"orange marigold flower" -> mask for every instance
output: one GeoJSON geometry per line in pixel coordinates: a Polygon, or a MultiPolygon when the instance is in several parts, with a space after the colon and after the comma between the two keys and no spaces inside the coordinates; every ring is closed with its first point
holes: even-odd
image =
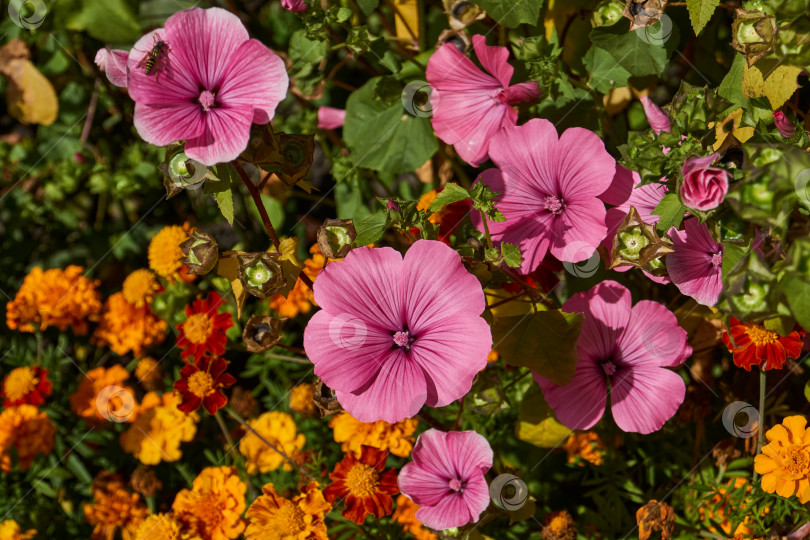
{"type": "Polygon", "coordinates": [[[12,468],[11,451],[16,452],[19,469],[24,470],[30,468],[34,458],[38,454],[48,455],[52,452],[56,428],[47,415],[32,405],[25,404],[7,408],[0,412],[0,470],[9,473],[12,468]]]}
{"type": "Polygon", "coordinates": [[[195,411],[202,405],[209,414],[215,414],[217,410],[227,404],[227,397],[222,393],[222,389],[227,388],[236,383],[236,379],[226,371],[228,363],[224,358],[204,356],[193,363],[188,363],[180,370],[181,378],[174,385],[174,390],[182,395],[182,403],[177,407],[182,411],[188,413],[195,411]]]}
{"type": "Polygon", "coordinates": [[[34,528],[23,532],[19,524],[13,520],[6,520],[1,522],[0,523],[0,540],[29,540],[33,539],[37,532],[34,528]]]}
{"type": "Polygon", "coordinates": [[[245,535],[246,540],[280,540],[307,539],[328,540],[327,531],[323,515],[330,510],[332,505],[326,501],[316,482],[311,482],[301,487],[301,493],[289,499],[281,497],[272,484],[265,485],[262,490],[262,495],[255,500],[246,513],[249,522],[245,535]]]}
{"type": "Polygon", "coordinates": [[[315,414],[317,410],[313,400],[314,385],[310,383],[303,383],[295,386],[290,392],[290,401],[289,405],[291,410],[300,414],[307,416],[311,416],[315,414]]]}
{"type": "Polygon", "coordinates": [[[603,457],[606,452],[606,447],[596,432],[583,432],[581,433],[572,433],[569,437],[564,446],[568,456],[568,463],[576,463],[580,466],[584,466],[586,461],[598,466],[602,464],[603,457]]]}
{"type": "Polygon", "coordinates": [[[196,413],[186,414],[178,409],[180,398],[170,392],[161,396],[155,392],[149,392],[144,397],[142,402],[133,415],[132,427],[120,435],[119,441],[123,450],[133,455],[145,465],[156,465],[162,461],[171,462],[179,460],[182,456],[180,448],[181,442],[191,441],[196,434],[196,424],[200,418],[196,413]]]}
{"type": "Polygon", "coordinates": [[[154,390],[159,389],[162,385],[163,374],[158,361],[151,357],[144,357],[139,360],[136,366],[134,373],[136,377],[143,387],[148,390],[154,390]]]}
{"type": "Polygon", "coordinates": [[[300,452],[305,443],[305,435],[297,433],[297,427],[292,417],[288,414],[276,410],[262,414],[256,420],[248,420],[247,423],[253,431],[248,432],[239,442],[239,451],[246,459],[246,469],[248,474],[264,473],[278,469],[282,464],[284,470],[292,470],[292,466],[286,458],[263,442],[255,433],[292,459],[300,452]]]}
{"type": "Polygon", "coordinates": [[[487,363],[492,363],[497,362],[499,358],[499,354],[497,350],[493,349],[492,349],[488,355],[487,358],[487,363]]]}
{"type": "Polygon", "coordinates": [[[574,521],[570,514],[564,510],[559,511],[554,511],[547,514],[543,521],[543,528],[541,532],[541,536],[543,540],[576,540],[577,534],[574,521]]]}
{"type": "Polygon", "coordinates": [[[128,302],[136,307],[141,307],[152,303],[155,294],[161,290],[161,285],[154,273],[148,269],[139,269],[129,274],[127,278],[123,281],[122,292],[124,297],[128,302]]]}
{"type": "Polygon", "coordinates": [[[130,376],[129,372],[121,365],[116,364],[108,368],[102,366],[90,370],[81,381],[77,390],[69,398],[72,411],[90,424],[97,424],[111,420],[131,420],[131,415],[135,401],[133,388],[123,384],[130,376]]]}
{"type": "Polygon", "coordinates": [[[328,475],[333,481],[323,492],[327,499],[333,503],[340,498],[344,500],[345,506],[341,516],[360,525],[368,515],[374,515],[377,520],[391,513],[393,504],[392,496],[399,492],[395,469],[390,469],[383,473],[388,452],[368,446],[363,446],[361,458],[357,458],[351,453],[346,454],[342,461],[337,463],[333,472],[328,475]]]}
{"type": "Polygon", "coordinates": [[[91,540],[113,540],[116,536],[116,532],[120,530],[124,540],[132,540],[137,529],[149,513],[147,507],[141,502],[139,494],[128,491],[120,475],[106,471],[102,471],[94,478],[91,490],[93,495],[93,504],[84,504],[84,510],[85,516],[89,524],[95,526],[91,536],[91,540]]]}
{"type": "Polygon", "coordinates": [[[7,325],[9,329],[24,332],[35,332],[35,324],[42,331],[53,325],[63,331],[71,327],[75,335],[85,335],[89,329],[88,320],[95,321],[101,309],[101,296],[97,289],[99,282],[82,276],[83,267],[72,265],[64,269],[52,269],[44,271],[38,267],[33,268],[25,278],[13,301],[7,303],[6,310],[7,325]]]}
{"type": "Polygon", "coordinates": [[[194,280],[194,275],[188,274],[187,269],[179,260],[184,257],[180,244],[187,240],[192,229],[186,222],[182,227],[175,225],[166,226],[153,237],[148,248],[149,267],[160,276],[166,279],[171,283],[178,281],[190,282],[194,280]]]}
{"type": "Polygon", "coordinates": [[[166,336],[167,324],[153,313],[148,305],[137,307],[129,303],[121,291],[112,295],[106,300],[100,322],[93,335],[91,342],[101,346],[108,346],[117,354],[122,356],[130,352],[137,357],[142,355],[145,349],[163,342],[166,336]]]}
{"type": "Polygon", "coordinates": [[[2,385],[3,407],[9,407],[23,404],[38,405],[44,404],[46,396],[50,396],[52,391],[52,384],[47,377],[47,371],[39,366],[19,367],[12,370],[5,378],[2,385]]]}
{"type": "Polygon", "coordinates": [[[191,490],[183,489],[177,494],[173,504],[173,509],[178,520],[205,540],[225,540],[237,538],[245,531],[246,521],[241,517],[246,508],[245,497],[246,485],[240,480],[236,469],[232,466],[206,467],[193,481],[191,490]]]}
{"type": "MultiPolygon", "coordinates": [[[[428,218],[429,222],[435,225],[439,225],[438,240],[448,244],[451,236],[458,226],[461,221],[470,213],[471,206],[469,200],[462,200],[447,205],[437,212],[430,214],[428,218]]],[[[422,195],[419,200],[416,206],[417,210],[428,212],[430,206],[438,195],[444,188],[437,190],[432,190],[422,195]]]]}
{"type": "Polygon", "coordinates": [[[725,345],[733,355],[734,364],[749,371],[753,365],[757,365],[763,370],[781,369],[788,357],[796,359],[800,357],[805,333],[802,329],[795,330],[783,338],[777,332],[768,330],[760,323],[742,323],[732,316],[730,333],[734,341],[732,345],[728,331],[724,331],[722,338],[725,345]]]}
{"type": "MultiPolygon", "coordinates": [[[[701,520],[709,519],[718,524],[725,535],[735,535],[750,536],[752,530],[747,524],[751,522],[749,515],[732,531],[732,524],[729,516],[731,508],[744,509],[749,505],[750,501],[747,496],[753,489],[746,478],[738,477],[732,479],[722,487],[716,487],[715,492],[711,498],[698,508],[699,515],[701,520]],[[743,490],[743,496],[737,496],[739,490],[743,490]]],[[[718,532],[715,527],[710,526],[709,531],[714,533],[718,532]]]]}
{"type": "Polygon", "coordinates": [[[172,514],[159,513],[148,516],[138,527],[134,535],[133,540],[200,540],[201,537],[187,530],[183,523],[172,514]]]}
{"type": "Polygon", "coordinates": [[[177,338],[177,346],[182,349],[181,357],[185,360],[192,355],[198,359],[207,354],[218,356],[224,354],[227,340],[225,332],[234,325],[233,318],[230,313],[219,313],[219,308],[225,301],[214,290],[204,299],[196,299],[191,306],[186,306],[185,311],[187,319],[176,327],[180,332],[177,338]]]}
{"type": "Polygon", "coordinates": [[[394,521],[403,525],[403,531],[411,533],[418,540],[438,540],[438,537],[423,526],[421,522],[415,517],[415,513],[421,506],[415,503],[403,494],[399,494],[396,500],[396,507],[392,517],[394,521]]]}
{"type": "Polygon", "coordinates": [[[781,425],[776,425],[764,434],[770,443],[761,448],[761,453],[755,457],[755,471],[762,475],[761,486],[766,493],[773,493],[786,498],[796,495],[803,505],[810,500],[810,429],[805,429],[808,420],[799,414],[785,418],[781,425]]]}
{"type": "Polygon", "coordinates": [[[362,446],[364,445],[387,451],[394,455],[401,457],[409,456],[415,441],[413,436],[419,422],[415,419],[405,419],[392,424],[381,420],[370,423],[359,422],[347,412],[343,411],[335,416],[329,421],[329,425],[333,430],[333,436],[335,441],[342,444],[341,449],[346,453],[352,452],[356,458],[362,455],[362,446]]]}

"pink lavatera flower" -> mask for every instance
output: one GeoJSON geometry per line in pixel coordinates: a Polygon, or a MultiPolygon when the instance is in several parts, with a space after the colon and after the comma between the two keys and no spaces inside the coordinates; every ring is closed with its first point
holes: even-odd
{"type": "Polygon", "coordinates": [[[278,103],[284,99],[288,86],[288,78],[283,61],[262,43],[249,37],[246,29],[236,16],[220,8],[203,9],[194,8],[173,14],[166,22],[165,27],[149,33],[138,40],[130,53],[127,64],[129,94],[135,102],[134,123],[138,132],[145,141],[160,146],[184,139],[186,156],[208,166],[233,160],[247,147],[251,123],[266,124],[273,118],[278,103]],[[161,40],[168,46],[149,74],[141,62],[157,41],[161,40]]]}
{"type": "Polygon", "coordinates": [[[442,407],[462,397],[470,390],[474,376],[485,367],[492,343],[491,328],[480,315],[485,309],[484,295],[479,281],[466,271],[457,252],[439,241],[419,240],[412,244],[404,258],[392,248],[358,248],[350,252],[344,260],[329,264],[319,275],[314,287],[315,302],[322,308],[309,322],[304,332],[304,347],[317,375],[329,387],[335,390],[338,401],[353,417],[363,422],[383,420],[392,423],[416,415],[423,405],[442,407]]]}
{"type": "Polygon", "coordinates": [[[95,63],[113,85],[120,87],[127,87],[127,74],[126,69],[129,52],[122,50],[112,50],[107,48],[103,48],[98,51],[95,58],[95,63]]]}
{"type": "Polygon", "coordinates": [[[443,432],[430,428],[419,436],[411,455],[413,461],[403,467],[398,477],[400,491],[420,506],[415,515],[416,519],[426,526],[436,530],[459,527],[478,520],[482,512],[488,507],[490,499],[489,490],[484,474],[492,467],[493,451],[485,438],[474,431],[452,432],[443,432]]]}
{"type": "Polygon", "coordinates": [[[692,157],[685,160],[682,169],[683,180],[680,190],[680,196],[683,204],[692,209],[700,211],[709,211],[719,206],[723,201],[728,191],[729,185],[729,174],[726,170],[710,166],[718,157],[717,153],[703,158],[692,157]]]}
{"type": "Polygon", "coordinates": [[[541,94],[535,81],[510,86],[514,68],[507,63],[509,52],[505,47],[487,46],[485,36],[477,35],[472,37],[475,54],[487,73],[482,71],[451,43],[445,43],[430,57],[425,76],[433,91],[431,96],[433,115],[431,119],[435,134],[443,141],[454,146],[460,157],[473,166],[477,166],[487,159],[489,142],[495,133],[504,126],[515,126],[518,115],[512,106],[521,102],[534,100],[541,94]]]}
{"type": "MultiPolygon", "coordinates": [[[[605,206],[599,197],[611,185],[615,170],[615,161],[607,152],[601,139],[591,131],[581,128],[569,128],[559,137],[552,123],[544,119],[533,119],[523,125],[503,128],[490,142],[489,153],[498,168],[484,171],[479,179],[502,196],[496,199],[498,209],[507,217],[505,222],[487,222],[493,241],[519,244],[523,258],[520,270],[524,275],[535,270],[549,251],[560,261],[579,262],[589,259],[607,234],[605,206]]],[[[474,212],[471,216],[473,224],[483,232],[480,213],[474,212]]]]}
{"type": "Polygon", "coordinates": [[[632,307],[630,291],[615,281],[603,281],[586,292],[573,295],[562,307],[564,312],[584,312],[585,320],[577,344],[578,361],[574,376],[568,385],[560,386],[535,374],[534,378],[541,387],[547,402],[554,410],[559,421],[571,429],[590,429],[601,419],[606,408],[609,385],[613,418],[620,429],[627,432],[649,433],[659,430],[675,413],[685,398],[685,384],[678,374],[668,368],[680,365],[691,355],[692,349],[686,344],[687,334],[678,324],[675,315],[657,302],[642,300],[632,307]]]}
{"type": "Polygon", "coordinates": [[[722,272],[722,264],[724,247],[713,239],[706,224],[701,224],[697,218],[689,218],[684,223],[684,230],[680,231],[673,227],[668,233],[673,242],[675,251],[666,256],[666,265],[670,277],[681,293],[695,299],[698,303],[709,306],[715,305],[723,288],[721,276],[722,272]]]}
{"type": "Polygon", "coordinates": [[[646,95],[640,98],[645,114],[650,125],[656,135],[658,135],[662,132],[669,132],[671,128],[670,118],[646,95]]]}

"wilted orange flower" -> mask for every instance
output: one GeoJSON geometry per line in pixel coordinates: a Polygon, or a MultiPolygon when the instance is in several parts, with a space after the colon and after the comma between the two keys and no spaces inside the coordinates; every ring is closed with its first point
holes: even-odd
{"type": "Polygon", "coordinates": [[[120,443],[123,450],[133,455],[145,465],[155,465],[163,461],[170,462],[179,460],[182,455],[180,448],[181,442],[191,441],[196,434],[196,424],[200,417],[195,413],[187,414],[177,409],[181,398],[171,393],[166,393],[161,396],[155,392],[150,392],[145,395],[141,404],[134,412],[132,426],[120,436],[120,443]]]}
{"type": "Polygon", "coordinates": [[[315,414],[317,410],[314,403],[313,398],[314,385],[307,383],[295,385],[290,392],[290,401],[289,405],[291,410],[298,413],[306,416],[310,416],[315,414]]]}
{"type": "Polygon", "coordinates": [[[29,540],[33,539],[37,532],[34,528],[23,532],[19,524],[13,520],[6,520],[0,523],[0,540],[29,540]]]}
{"type": "Polygon", "coordinates": [[[127,278],[123,281],[122,292],[124,297],[128,302],[136,307],[142,307],[152,302],[155,294],[160,291],[161,286],[154,273],[148,269],[139,269],[129,274],[127,278]]]}
{"type": "Polygon", "coordinates": [[[437,540],[438,538],[435,534],[426,529],[422,524],[415,516],[416,511],[421,507],[404,495],[404,493],[397,496],[396,505],[392,518],[394,521],[403,525],[403,531],[411,533],[418,540],[437,540]]]}
{"type": "Polygon", "coordinates": [[[158,362],[153,357],[143,357],[138,362],[134,372],[135,376],[144,388],[148,390],[154,390],[159,389],[162,385],[163,373],[158,362]]]}
{"type": "Polygon", "coordinates": [[[160,276],[166,279],[171,283],[178,281],[191,282],[195,276],[187,273],[187,268],[180,261],[184,256],[180,247],[181,243],[187,240],[192,229],[186,222],[182,227],[175,225],[166,226],[153,237],[148,248],[149,267],[160,276]]]}
{"type": "Polygon", "coordinates": [[[368,446],[363,446],[361,458],[357,458],[351,453],[346,454],[342,461],[337,463],[333,472],[328,475],[333,481],[323,492],[327,499],[333,503],[338,499],[343,499],[345,507],[341,515],[354,523],[361,524],[369,514],[378,519],[391,513],[393,502],[392,496],[399,492],[396,471],[392,468],[383,473],[388,452],[368,446]]]}
{"type": "Polygon", "coordinates": [[[36,454],[48,455],[52,452],[56,428],[47,415],[32,405],[19,405],[2,410],[0,414],[0,470],[9,473],[12,468],[11,451],[16,452],[17,462],[21,471],[30,468],[36,454]]]}
{"type": "Polygon", "coordinates": [[[44,271],[38,267],[33,268],[25,278],[13,301],[7,303],[6,310],[7,325],[9,329],[24,332],[34,332],[36,324],[42,331],[53,325],[63,331],[71,327],[75,335],[85,335],[89,328],[88,321],[96,320],[101,309],[101,296],[97,290],[98,282],[82,276],[83,267],[72,265],[64,269],[52,269],[44,271]]]}
{"type": "MultiPolygon", "coordinates": [[[[741,500],[736,498],[732,500],[731,493],[743,488],[746,495],[750,493],[752,489],[746,478],[738,477],[732,479],[723,487],[718,487],[712,497],[698,509],[701,520],[709,519],[718,524],[725,535],[737,535],[750,536],[752,529],[746,525],[750,522],[750,517],[746,516],[742,522],[732,531],[732,524],[729,517],[730,509],[736,506],[738,510],[745,509],[750,501],[747,497],[741,500]]],[[[709,532],[719,532],[713,527],[709,527],[709,532]]]]}
{"type": "Polygon", "coordinates": [[[352,453],[359,458],[362,452],[362,446],[365,445],[387,451],[394,455],[401,457],[409,456],[415,441],[413,436],[419,422],[415,419],[405,419],[392,424],[381,420],[370,423],[359,422],[347,412],[344,411],[334,416],[329,422],[329,426],[333,429],[333,435],[336,442],[342,443],[341,448],[346,453],[352,453]]]}
{"type": "Polygon", "coordinates": [[[606,450],[604,443],[603,443],[596,432],[582,432],[580,433],[572,433],[569,437],[564,446],[568,456],[568,462],[584,466],[586,461],[598,466],[602,464],[602,460],[606,450]]]}
{"type": "MultiPolygon", "coordinates": [[[[264,439],[283,452],[292,460],[300,452],[305,443],[305,435],[297,433],[296,425],[291,415],[278,411],[273,411],[262,414],[256,420],[248,420],[247,424],[264,439]]],[[[280,454],[268,446],[252,432],[248,432],[239,442],[239,451],[246,459],[246,469],[248,474],[264,473],[278,469],[282,464],[284,470],[292,470],[292,465],[280,454]]]]}
{"type": "Polygon", "coordinates": [[[577,534],[574,521],[570,514],[564,510],[559,511],[554,511],[547,514],[543,521],[543,528],[541,531],[541,536],[543,540],[576,540],[577,534]]]}
{"type": "MultiPolygon", "coordinates": [[[[315,304],[312,292],[304,282],[298,279],[294,287],[288,294],[286,298],[280,294],[276,294],[272,296],[269,302],[269,307],[283,317],[293,318],[300,313],[309,313],[315,304]]],[[[304,265],[303,273],[314,282],[318,274],[323,268],[327,258],[322,253],[318,245],[314,244],[309,251],[312,256],[304,261],[304,265]]]]}
{"type": "Polygon", "coordinates": [[[126,540],[133,540],[136,531],[149,512],[145,505],[141,502],[139,494],[128,491],[123,481],[119,475],[107,471],[103,471],[94,478],[92,488],[93,504],[84,504],[84,511],[88,524],[95,526],[91,536],[91,540],[112,540],[116,538],[116,532],[120,530],[122,538],[126,540]]]}
{"type": "Polygon", "coordinates": [[[1,392],[4,399],[3,406],[8,407],[24,404],[35,405],[42,405],[45,401],[45,397],[51,395],[52,385],[47,376],[47,371],[39,366],[32,367],[19,367],[12,370],[4,379],[1,392]]]}
{"type": "Polygon", "coordinates": [[[112,295],[106,300],[100,322],[93,335],[91,342],[101,346],[108,346],[117,354],[122,356],[130,352],[137,357],[142,355],[145,349],[163,342],[166,336],[167,324],[153,313],[148,305],[137,307],[129,303],[121,291],[112,295]]]}
{"type": "Polygon", "coordinates": [[[262,490],[262,495],[255,500],[246,513],[249,522],[245,535],[246,540],[262,540],[307,539],[328,540],[327,531],[323,515],[330,510],[332,505],[326,501],[316,482],[311,482],[301,487],[301,493],[289,499],[281,497],[272,484],[265,485],[262,490]]]}
{"type": "Polygon", "coordinates": [[[188,531],[186,527],[172,514],[159,513],[150,515],[140,524],[135,533],[133,540],[200,540],[200,536],[188,531]]]}
{"type": "Polygon", "coordinates": [[[660,531],[661,540],[668,540],[672,538],[672,532],[674,528],[675,520],[675,516],[673,508],[665,502],[659,502],[653,499],[639,509],[636,514],[639,534],[639,540],[647,540],[651,535],[653,531],[660,531]]]}
{"type": "Polygon", "coordinates": [[[162,483],[155,472],[153,468],[142,465],[138,465],[132,473],[130,477],[130,485],[134,491],[148,498],[156,494],[162,487],[162,483]]]}
{"type": "Polygon", "coordinates": [[[180,332],[177,338],[177,345],[182,351],[181,356],[185,361],[190,356],[198,359],[207,354],[216,356],[224,354],[227,340],[225,332],[234,325],[233,318],[229,312],[219,313],[219,309],[225,300],[221,298],[217,292],[211,291],[205,299],[196,299],[191,306],[186,306],[185,311],[187,317],[185,321],[176,326],[180,332]]]}
{"type": "Polygon", "coordinates": [[[734,364],[749,371],[753,365],[757,365],[763,370],[781,369],[787,358],[800,358],[805,330],[795,330],[783,338],[777,332],[768,330],[761,323],[742,323],[732,316],[730,333],[734,340],[733,345],[728,332],[724,331],[722,338],[725,345],[733,355],[734,364]]]}
{"type": "Polygon", "coordinates": [[[755,470],[758,474],[762,474],[761,487],[766,493],[773,493],[786,498],[796,495],[803,505],[810,500],[810,429],[805,429],[808,420],[799,414],[785,418],[781,425],[777,425],[767,431],[765,435],[770,442],[761,448],[761,453],[755,457],[755,470]]]}
{"type": "Polygon", "coordinates": [[[245,531],[246,523],[242,516],[246,508],[245,498],[246,486],[239,478],[237,471],[234,467],[223,466],[205,468],[193,481],[191,490],[183,489],[177,495],[172,506],[178,520],[187,525],[204,540],[226,540],[238,538],[245,531]]]}
{"type": "Polygon", "coordinates": [[[131,420],[130,416],[133,411],[135,401],[133,388],[123,384],[130,376],[129,372],[121,365],[116,364],[108,368],[101,366],[90,370],[81,381],[77,390],[69,398],[72,411],[90,424],[97,424],[111,420],[118,421],[131,420]],[[99,406],[104,406],[100,411],[99,406]],[[124,391],[129,395],[124,395],[124,391]]]}

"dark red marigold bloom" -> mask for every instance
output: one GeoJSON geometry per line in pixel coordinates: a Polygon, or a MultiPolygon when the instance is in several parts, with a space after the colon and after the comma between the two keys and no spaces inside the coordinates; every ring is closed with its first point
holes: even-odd
{"type": "Polygon", "coordinates": [[[788,358],[796,359],[800,357],[803,345],[805,331],[800,328],[783,337],[776,332],[768,330],[760,323],[743,323],[732,316],[730,334],[734,341],[733,345],[728,331],[724,332],[722,338],[724,343],[733,355],[734,364],[749,371],[753,365],[757,365],[763,370],[781,369],[788,358]]]}
{"type": "Polygon", "coordinates": [[[50,395],[52,390],[52,384],[47,377],[47,370],[37,366],[30,367],[18,367],[9,372],[4,379],[0,392],[4,398],[3,407],[8,407],[25,404],[37,406],[45,403],[45,397],[50,395]]]}
{"type": "Polygon", "coordinates": [[[362,524],[368,515],[374,515],[377,520],[392,513],[393,500],[391,496],[399,493],[396,474],[393,468],[383,473],[388,452],[364,445],[359,460],[351,453],[345,455],[344,459],[336,464],[334,471],[328,475],[333,481],[323,492],[328,501],[333,503],[338,499],[344,499],[345,507],[342,513],[343,517],[357,524],[362,524]]]}
{"type": "Polygon", "coordinates": [[[223,358],[206,356],[187,364],[181,370],[181,378],[174,385],[174,390],[181,394],[182,401],[178,408],[187,413],[195,411],[202,405],[209,414],[215,414],[217,410],[227,404],[227,399],[221,390],[235,385],[236,379],[226,372],[228,362],[223,358]]]}
{"type": "Polygon", "coordinates": [[[187,361],[188,357],[193,355],[196,360],[207,354],[215,356],[224,354],[227,340],[225,331],[234,325],[231,313],[218,313],[219,308],[225,301],[215,292],[211,292],[205,300],[201,299],[195,300],[192,305],[185,308],[187,319],[176,327],[180,332],[177,338],[177,346],[182,349],[181,357],[187,361]]]}

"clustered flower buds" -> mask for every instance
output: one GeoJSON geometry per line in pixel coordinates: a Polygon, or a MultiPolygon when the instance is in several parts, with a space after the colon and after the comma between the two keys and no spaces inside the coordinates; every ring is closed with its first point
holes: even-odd
{"type": "Polygon", "coordinates": [[[327,219],[317,232],[317,243],[322,253],[328,258],[342,258],[346,256],[351,249],[352,244],[356,237],[356,231],[352,220],[327,219]]]}
{"type": "Polygon", "coordinates": [[[257,253],[243,253],[238,255],[238,274],[241,282],[248,293],[259,298],[265,298],[281,289],[285,283],[282,267],[278,259],[278,255],[265,252],[257,253]]]}
{"type": "Polygon", "coordinates": [[[195,229],[191,233],[188,239],[180,244],[180,247],[184,256],[180,262],[187,267],[190,274],[205,274],[211,271],[217,263],[219,256],[218,246],[214,238],[208,234],[195,229]]]}

